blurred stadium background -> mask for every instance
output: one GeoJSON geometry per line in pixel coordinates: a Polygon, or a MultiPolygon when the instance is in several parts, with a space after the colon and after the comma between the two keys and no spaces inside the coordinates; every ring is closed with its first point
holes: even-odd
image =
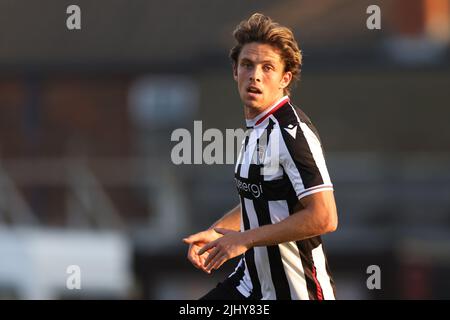
{"type": "Polygon", "coordinates": [[[236,24],[257,10],[292,28],[304,52],[303,78],[293,91],[293,101],[308,113],[320,131],[329,168],[334,183],[340,221],[338,230],[324,238],[340,299],[450,299],[450,71],[450,5],[448,0],[377,0],[187,1],[44,1],[0,0],[0,297],[8,299],[197,299],[233,269],[232,262],[212,276],[202,274],[185,259],[187,247],[180,242],[184,236],[207,227],[238,201],[233,182],[233,165],[174,165],[170,160],[172,130],[179,128],[193,129],[193,120],[203,120],[203,128],[243,128],[243,113],[226,54],[233,43],[231,34],[236,24]],[[81,6],[81,31],[66,30],[66,9],[71,3],[81,6]],[[382,30],[366,29],[367,7],[373,3],[381,7],[382,30]],[[366,268],[373,264],[381,267],[381,290],[368,290],[366,268]],[[80,265],[82,290],[67,290],[68,265],[80,265]]]}

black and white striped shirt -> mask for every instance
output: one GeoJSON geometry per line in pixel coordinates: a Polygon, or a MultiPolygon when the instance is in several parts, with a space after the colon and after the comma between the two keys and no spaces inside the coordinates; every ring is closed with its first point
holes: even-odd
{"type": "MultiPolygon", "coordinates": [[[[318,133],[307,116],[302,111],[291,104],[286,95],[265,111],[252,120],[246,120],[248,130],[235,169],[236,185],[240,196],[242,213],[241,231],[252,229],[264,225],[276,223],[286,218],[294,212],[293,208],[300,199],[308,195],[326,190],[334,190],[326,166],[318,133]]],[[[255,247],[247,251],[230,277],[239,292],[245,296],[255,299],[335,299],[334,283],[331,277],[320,236],[300,241],[294,241],[272,246],[255,247]]]]}

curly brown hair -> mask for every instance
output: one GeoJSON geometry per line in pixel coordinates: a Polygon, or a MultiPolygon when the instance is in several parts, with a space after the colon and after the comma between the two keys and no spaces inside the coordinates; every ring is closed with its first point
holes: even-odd
{"type": "Polygon", "coordinates": [[[289,85],[285,90],[285,94],[289,94],[292,84],[299,79],[301,65],[302,63],[302,54],[291,30],[275,22],[270,18],[260,13],[254,13],[249,19],[241,22],[236,28],[233,33],[234,38],[236,39],[237,43],[230,51],[229,57],[232,59],[233,67],[237,66],[239,55],[244,45],[253,42],[268,44],[278,49],[283,60],[285,67],[284,72],[291,71],[293,78],[289,85]]]}

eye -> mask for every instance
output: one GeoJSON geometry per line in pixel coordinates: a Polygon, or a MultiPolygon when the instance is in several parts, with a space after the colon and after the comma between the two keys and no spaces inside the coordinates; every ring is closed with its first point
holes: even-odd
{"type": "Polygon", "coordinates": [[[273,67],[270,65],[264,65],[263,67],[264,71],[269,71],[273,70],[273,67]]]}

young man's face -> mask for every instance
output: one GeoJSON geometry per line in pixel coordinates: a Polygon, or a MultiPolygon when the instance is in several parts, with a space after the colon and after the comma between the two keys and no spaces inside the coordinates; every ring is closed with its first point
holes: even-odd
{"type": "Polygon", "coordinates": [[[284,72],[284,63],[277,49],[267,44],[253,42],[244,45],[240,53],[237,64],[234,69],[234,77],[238,84],[238,88],[241,99],[245,106],[262,112],[269,107],[284,95],[284,90],[289,84],[292,78],[292,72],[284,72]]]}

